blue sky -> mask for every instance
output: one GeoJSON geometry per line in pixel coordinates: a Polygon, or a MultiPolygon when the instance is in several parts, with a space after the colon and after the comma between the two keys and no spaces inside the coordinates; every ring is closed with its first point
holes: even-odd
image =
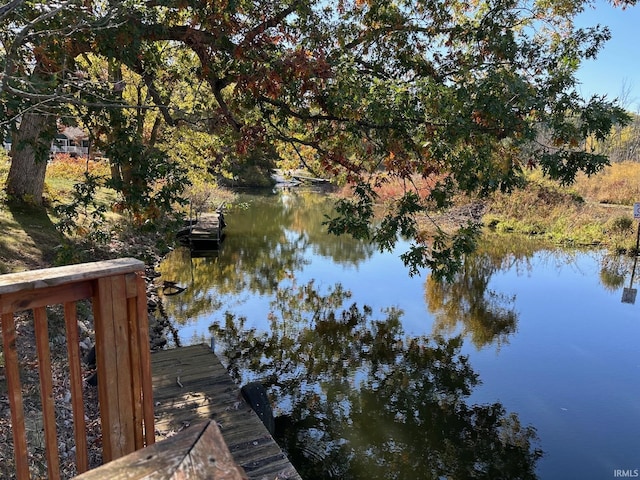
{"type": "Polygon", "coordinates": [[[620,97],[624,87],[630,90],[628,105],[624,105],[627,109],[635,112],[640,111],[640,4],[626,9],[615,8],[605,1],[597,0],[594,8],[588,8],[577,18],[577,26],[587,26],[599,24],[608,26],[611,30],[612,38],[605,46],[596,60],[585,62],[578,72],[578,78],[581,83],[578,87],[578,91],[587,97],[593,94],[606,94],[609,99],[620,97]]]}

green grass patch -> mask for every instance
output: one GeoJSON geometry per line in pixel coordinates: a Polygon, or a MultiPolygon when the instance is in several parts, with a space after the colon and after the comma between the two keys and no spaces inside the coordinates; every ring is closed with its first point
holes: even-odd
{"type": "Polygon", "coordinates": [[[63,240],[62,235],[57,231],[51,218],[45,209],[21,205],[16,205],[0,201],[0,230],[2,234],[0,238],[0,274],[26,270],[35,267],[45,267],[51,265],[55,260],[55,255],[63,240]]]}
{"type": "MultiPolygon", "coordinates": [[[[86,160],[60,158],[48,165],[45,183],[45,196],[47,203],[45,208],[8,201],[3,188],[0,191],[0,268],[0,274],[22,271],[35,268],[45,268],[53,265],[92,260],[91,252],[78,248],[77,242],[71,242],[55,227],[59,219],[55,214],[53,207],[59,204],[68,205],[75,184],[82,181],[87,164],[86,160]]],[[[115,201],[116,192],[110,189],[100,188],[96,196],[96,201],[109,207],[115,201]]],[[[0,185],[4,186],[10,168],[10,160],[3,150],[0,154],[0,185]]],[[[120,217],[108,208],[106,218],[108,222],[116,222],[120,217]]],[[[84,220],[81,215],[77,223],[81,233],[84,220]]]]}

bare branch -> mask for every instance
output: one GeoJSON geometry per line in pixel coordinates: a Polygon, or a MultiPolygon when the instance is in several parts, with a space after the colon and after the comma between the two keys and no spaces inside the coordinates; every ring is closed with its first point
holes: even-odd
{"type": "Polygon", "coordinates": [[[13,0],[8,3],[2,6],[0,6],[0,21],[4,19],[7,16],[14,10],[22,4],[24,3],[24,0],[13,0]]]}
{"type": "Polygon", "coordinates": [[[243,40],[240,45],[245,46],[250,45],[256,37],[268,29],[277,26],[281,22],[289,15],[295,11],[297,7],[301,2],[297,1],[292,3],[289,7],[283,10],[272,17],[267,19],[249,31],[243,40]]]}

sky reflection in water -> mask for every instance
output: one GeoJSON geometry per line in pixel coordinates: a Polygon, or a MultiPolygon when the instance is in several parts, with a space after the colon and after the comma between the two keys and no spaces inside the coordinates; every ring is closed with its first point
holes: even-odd
{"type": "MultiPolygon", "coordinates": [[[[531,270],[518,273],[515,268],[499,272],[492,277],[491,287],[499,291],[510,291],[516,294],[515,306],[518,312],[518,331],[500,351],[490,348],[475,352],[468,350],[472,363],[481,376],[484,384],[472,397],[480,401],[499,400],[509,409],[517,411],[523,423],[532,423],[536,426],[546,455],[539,465],[540,478],[611,478],[615,469],[640,469],[640,306],[621,303],[623,287],[606,289],[599,280],[604,256],[596,252],[571,254],[541,251],[531,259],[531,270]]],[[[630,272],[625,278],[625,286],[629,286],[630,272]]]]}
{"type": "MultiPolygon", "coordinates": [[[[477,258],[469,261],[453,286],[440,286],[429,281],[427,273],[411,278],[397,255],[406,249],[406,244],[399,245],[397,252],[383,254],[352,241],[325,236],[320,228],[325,204],[314,195],[291,194],[269,198],[251,197],[249,209],[228,212],[229,233],[217,257],[190,259],[188,253],[178,251],[161,267],[164,279],[182,282],[189,289],[183,295],[165,298],[168,313],[185,324],[178,329],[183,343],[210,336],[208,329],[213,322],[223,322],[225,309],[246,318],[245,329],[270,330],[267,314],[276,291],[291,285],[302,286],[311,280],[322,294],[339,282],[354,295],[342,305],[346,308],[354,302],[372,307],[372,319],[382,319],[381,308],[398,307],[405,313],[399,318],[405,335],[417,338],[439,332],[448,338],[463,334],[462,354],[469,355],[469,366],[478,375],[482,385],[470,387],[470,398],[456,394],[457,402],[470,409],[474,403],[503,406],[502,420],[512,411],[523,425],[535,426],[544,455],[537,463],[537,473],[541,479],[570,478],[612,478],[616,469],[640,469],[640,348],[640,306],[621,303],[623,285],[629,287],[630,262],[610,265],[600,252],[537,251],[529,245],[513,256],[504,239],[485,247],[477,258]],[[602,275],[603,264],[616,273],[612,276],[602,275]]],[[[457,456],[494,445],[497,433],[488,426],[478,444],[456,443],[457,456]]],[[[365,393],[357,399],[342,391],[341,404],[356,410],[364,405],[365,393]]],[[[434,459],[406,447],[392,459],[410,455],[432,464],[434,459]]],[[[421,452],[429,449],[442,460],[437,441],[426,437],[421,452]]],[[[283,406],[312,401],[312,396],[292,398],[282,393],[283,406]]],[[[322,421],[323,427],[345,437],[345,429],[322,421]]],[[[334,461],[347,453],[342,447],[326,455],[334,461]]],[[[464,479],[464,461],[450,469],[464,479]]],[[[390,373],[384,378],[389,385],[402,380],[390,373]]],[[[418,421],[410,431],[425,432],[426,427],[418,421]]],[[[448,422],[446,414],[430,420],[448,422]]],[[[362,450],[350,454],[361,462],[362,450]]],[[[329,377],[318,374],[315,380],[327,382],[329,377]]],[[[467,422],[460,432],[478,426],[467,422]]],[[[244,373],[244,381],[259,375],[244,373]]],[[[365,385],[361,392],[369,392],[374,385],[365,385]]],[[[421,399],[415,400],[415,410],[420,410],[421,399]]],[[[471,418],[461,412],[457,420],[471,418]]],[[[452,369],[458,361],[450,357],[452,369]]],[[[245,358],[239,364],[250,365],[245,358]]]]}

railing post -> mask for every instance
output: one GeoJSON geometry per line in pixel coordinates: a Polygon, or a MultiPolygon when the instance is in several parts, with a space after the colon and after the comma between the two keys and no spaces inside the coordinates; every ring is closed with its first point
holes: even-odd
{"type": "Polygon", "coordinates": [[[49,345],[48,324],[47,315],[45,307],[39,307],[34,310],[35,335],[38,360],[38,367],[40,382],[40,390],[43,414],[48,478],[52,480],[56,480],[60,478],[55,409],[53,395],[53,383],[51,375],[51,358],[49,345]]]}
{"type": "Polygon", "coordinates": [[[98,375],[98,390],[101,412],[103,439],[103,460],[107,462],[132,452],[144,446],[142,433],[143,419],[147,443],[154,443],[148,432],[153,432],[153,414],[149,415],[148,408],[153,408],[149,375],[143,375],[143,371],[150,372],[150,362],[145,361],[149,351],[146,311],[146,295],[143,289],[139,289],[138,276],[134,273],[98,278],[93,300],[96,343],[96,356],[98,375]]]}
{"type": "Polygon", "coordinates": [[[67,335],[67,352],[68,356],[71,390],[72,407],[74,414],[74,436],[76,451],[76,467],[78,473],[83,473],[88,470],[88,451],[86,435],[86,423],[84,413],[84,408],[82,386],[81,360],[79,348],[79,339],[77,319],[77,310],[76,303],[72,302],[65,302],[64,309],[65,324],[67,335]]]}

